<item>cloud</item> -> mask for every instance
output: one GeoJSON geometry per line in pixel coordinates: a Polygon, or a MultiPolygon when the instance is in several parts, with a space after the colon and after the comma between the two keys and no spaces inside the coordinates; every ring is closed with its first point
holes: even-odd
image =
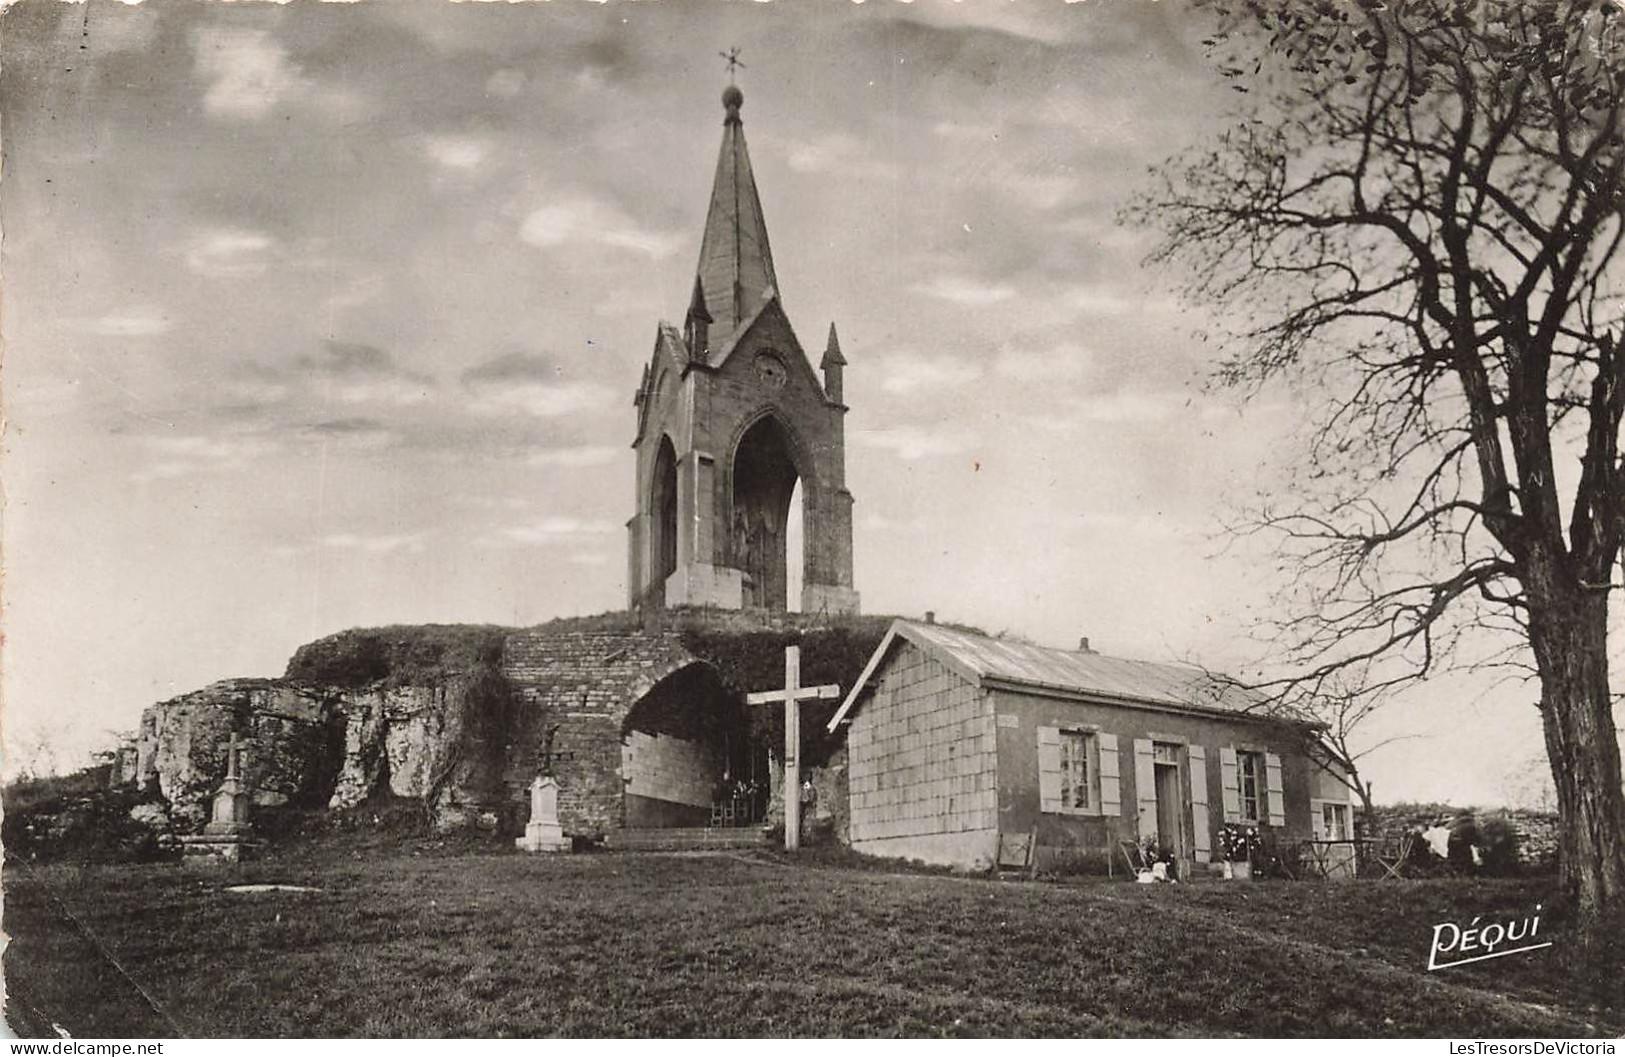
{"type": "Polygon", "coordinates": [[[468,173],[478,169],[490,154],[491,148],[488,142],[470,137],[448,136],[429,136],[424,139],[423,148],[431,160],[444,169],[468,173]]]}
{"type": "Polygon", "coordinates": [[[522,223],[519,234],[524,242],[546,249],[575,244],[595,244],[638,253],[656,259],[671,256],[684,244],[685,236],[646,229],[615,206],[581,195],[570,195],[531,212],[522,223]]]}
{"type": "Polygon", "coordinates": [[[562,369],[554,358],[544,354],[528,352],[508,352],[483,362],[465,371],[462,378],[465,383],[532,381],[554,381],[562,375],[562,369]]]}
{"type": "Polygon", "coordinates": [[[1000,376],[1023,382],[1042,382],[1076,379],[1086,374],[1093,359],[1093,353],[1084,347],[1071,343],[1063,343],[1047,349],[1020,349],[1007,346],[1002,348],[994,361],[993,371],[1000,376]]]}
{"type": "Polygon", "coordinates": [[[483,538],[480,542],[486,546],[546,546],[564,544],[580,544],[593,539],[618,533],[622,530],[622,526],[603,519],[581,519],[569,516],[548,516],[526,524],[507,527],[483,538]]]}
{"type": "Polygon", "coordinates": [[[113,312],[102,316],[68,321],[69,325],[78,330],[99,336],[116,337],[139,337],[160,335],[172,330],[172,324],[160,309],[150,306],[140,306],[113,312]]]}
{"type": "Polygon", "coordinates": [[[975,381],[984,373],[980,364],[959,360],[943,355],[930,356],[907,352],[890,355],[882,365],[882,389],[888,393],[906,394],[929,390],[957,388],[975,381]]]}
{"type": "Polygon", "coordinates": [[[1220,402],[1204,399],[1188,390],[1170,390],[1152,391],[1123,389],[1113,392],[1073,397],[1063,401],[1063,411],[1055,415],[1036,415],[1033,420],[1046,428],[1064,428],[1084,422],[1114,425],[1159,424],[1178,418],[1188,418],[1210,421],[1235,414],[1235,410],[1220,402]]]}
{"type": "Polygon", "coordinates": [[[246,363],[233,368],[239,373],[219,383],[214,393],[222,402],[221,406],[240,408],[245,406],[258,407],[280,403],[288,398],[295,391],[282,372],[259,363],[246,363]]]}
{"type": "Polygon", "coordinates": [[[366,344],[329,340],[323,342],[321,355],[299,357],[295,362],[298,367],[324,380],[322,395],[347,403],[376,403],[405,406],[421,403],[427,399],[434,384],[432,378],[398,367],[392,354],[381,348],[366,344]]]}
{"type": "Polygon", "coordinates": [[[502,387],[477,385],[473,387],[480,393],[481,411],[517,410],[540,418],[557,418],[581,412],[606,409],[614,400],[617,391],[598,383],[574,381],[563,381],[555,383],[532,382],[502,387]]]}
{"type": "Polygon", "coordinates": [[[323,342],[323,354],[319,357],[302,356],[299,361],[304,366],[327,374],[344,375],[393,373],[396,369],[392,355],[380,347],[358,343],[328,340],[323,342]]]}
{"type": "Polygon", "coordinates": [[[353,550],[371,554],[385,554],[401,550],[418,553],[424,549],[425,533],[364,535],[349,533],[339,533],[325,536],[319,541],[323,547],[342,550],[353,550]]]}
{"type": "Polygon", "coordinates": [[[1037,168],[1006,164],[997,166],[989,172],[989,184],[1017,202],[1042,210],[1052,210],[1071,201],[1076,195],[1081,185],[1077,177],[1068,174],[1043,171],[1037,168]]]}
{"type": "Polygon", "coordinates": [[[338,311],[359,307],[377,300],[386,290],[388,285],[381,275],[360,275],[352,278],[323,298],[323,306],[329,310],[338,311]]]}
{"type": "MultiPolygon", "coordinates": [[[[1077,528],[1114,540],[1179,539],[1196,539],[1202,537],[1202,528],[1163,514],[1098,511],[1088,511],[1070,519],[1077,528]]],[[[1058,527],[1066,527],[1064,518],[1058,527]]]]}
{"type": "Polygon", "coordinates": [[[967,307],[985,307],[1016,297],[1016,289],[1004,284],[989,284],[963,277],[946,275],[937,277],[927,282],[917,283],[911,288],[914,292],[967,307]]]}
{"type": "Polygon", "coordinates": [[[616,390],[598,382],[565,379],[561,369],[552,358],[539,354],[519,352],[504,354],[468,370],[462,376],[463,386],[476,396],[479,402],[475,409],[489,413],[519,411],[541,418],[557,418],[579,412],[606,409],[616,398],[616,390]]]}
{"type": "Polygon", "coordinates": [[[155,456],[131,474],[132,479],[141,482],[184,477],[207,472],[232,471],[244,469],[260,457],[280,450],[280,445],[270,438],[234,436],[218,437],[193,434],[189,435],[161,435],[140,437],[140,444],[155,456]]]}
{"type": "Polygon", "coordinates": [[[1066,304],[1084,314],[1095,316],[1117,316],[1140,315],[1156,312],[1169,312],[1178,310],[1178,302],[1168,296],[1141,294],[1100,285],[1074,287],[1063,294],[1062,299],[1066,304]]]}
{"type": "Polygon", "coordinates": [[[399,435],[375,419],[358,417],[331,420],[315,423],[306,428],[307,435],[324,443],[368,450],[375,450],[390,446],[399,440],[399,435]]]}
{"type": "Polygon", "coordinates": [[[487,94],[502,98],[511,98],[517,95],[526,84],[525,73],[515,69],[505,68],[496,71],[486,80],[485,87],[487,94]]]}
{"type": "Polygon", "coordinates": [[[186,251],[185,262],[188,268],[197,274],[213,278],[235,278],[263,274],[267,268],[266,252],[274,245],[274,240],[265,233],[243,229],[218,228],[200,233],[192,239],[186,251]]]}
{"type": "Polygon", "coordinates": [[[195,56],[195,74],[207,84],[204,96],[204,111],[215,116],[254,121],[265,117],[284,99],[303,90],[306,82],[298,68],[289,62],[287,50],[265,30],[217,27],[195,29],[192,39],[195,56]]]}
{"type": "Polygon", "coordinates": [[[1011,3],[980,3],[958,0],[952,3],[910,5],[903,20],[933,25],[946,32],[961,34],[986,31],[1046,44],[1056,44],[1066,39],[1064,28],[1067,24],[1061,13],[1035,4],[1023,8],[1011,3]]]}
{"type": "Polygon", "coordinates": [[[574,447],[548,449],[532,453],[526,460],[530,465],[555,467],[574,468],[603,466],[612,462],[627,449],[611,446],[580,446],[574,447]]]}
{"type": "Polygon", "coordinates": [[[970,444],[966,438],[913,426],[902,426],[875,430],[859,431],[853,437],[860,446],[893,452],[899,459],[907,462],[916,461],[927,457],[953,455],[969,450],[970,444]]]}
{"type": "Polygon", "coordinates": [[[991,144],[999,138],[1001,131],[1000,126],[990,123],[967,123],[960,121],[941,120],[932,127],[933,134],[946,139],[967,142],[979,142],[991,144]]]}
{"type": "Polygon", "coordinates": [[[881,514],[868,514],[861,519],[860,526],[867,531],[908,533],[928,530],[939,527],[932,519],[921,516],[902,519],[894,519],[881,514]]]}
{"type": "Polygon", "coordinates": [[[835,175],[851,179],[871,179],[894,180],[902,176],[902,168],[894,162],[881,160],[876,155],[878,145],[863,142],[848,134],[834,132],[809,141],[790,143],[787,149],[787,162],[792,170],[800,173],[835,175]]]}

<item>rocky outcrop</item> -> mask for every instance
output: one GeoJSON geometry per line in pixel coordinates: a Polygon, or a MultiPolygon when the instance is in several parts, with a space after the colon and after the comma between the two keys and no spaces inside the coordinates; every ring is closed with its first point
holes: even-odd
{"type": "Polygon", "coordinates": [[[169,815],[180,830],[196,830],[207,818],[210,801],[225,775],[227,747],[234,732],[243,748],[242,769],[256,807],[352,807],[377,793],[422,800],[432,812],[449,812],[448,825],[461,821],[464,807],[455,787],[470,771],[458,759],[459,730],[468,699],[463,679],[438,686],[373,686],[356,689],[315,688],[266,678],[221,681],[198,691],[151,706],[143,716],[138,772],[142,785],[155,788],[169,805],[169,815]]]}
{"type": "Polygon", "coordinates": [[[430,790],[438,771],[445,766],[446,749],[443,742],[448,721],[446,688],[407,686],[350,691],[341,695],[344,724],[343,758],[329,805],[335,808],[352,807],[380,790],[401,797],[421,798],[430,790]]]}
{"type": "Polygon", "coordinates": [[[258,805],[320,802],[332,769],[335,701],[318,691],[265,679],[229,679],[150,707],[143,715],[136,768],[142,785],[156,785],[177,825],[195,829],[207,818],[209,801],[225,775],[227,748],[234,732],[245,748],[244,767],[258,805]]]}

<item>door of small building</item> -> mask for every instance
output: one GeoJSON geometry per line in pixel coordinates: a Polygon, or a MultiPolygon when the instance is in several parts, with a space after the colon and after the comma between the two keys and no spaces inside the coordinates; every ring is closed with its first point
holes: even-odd
{"type": "Polygon", "coordinates": [[[1185,801],[1179,756],[1179,746],[1168,743],[1156,742],[1153,749],[1154,782],[1156,801],[1156,816],[1159,846],[1183,862],[1188,857],[1183,820],[1185,815],[1185,801]]]}

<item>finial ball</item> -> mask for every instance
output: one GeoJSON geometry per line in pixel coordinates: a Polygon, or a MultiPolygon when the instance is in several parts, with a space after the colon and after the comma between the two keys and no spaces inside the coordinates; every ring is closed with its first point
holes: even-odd
{"type": "Polygon", "coordinates": [[[722,94],[722,101],[726,109],[730,111],[736,111],[742,106],[743,93],[736,85],[729,85],[722,94]]]}

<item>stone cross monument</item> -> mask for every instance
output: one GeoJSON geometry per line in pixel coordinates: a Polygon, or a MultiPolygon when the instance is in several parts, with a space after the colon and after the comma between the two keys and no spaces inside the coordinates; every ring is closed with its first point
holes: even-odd
{"type": "Polygon", "coordinates": [[[210,819],[201,833],[181,837],[184,860],[190,862],[238,862],[258,846],[254,841],[249,815],[251,802],[250,793],[242,772],[244,750],[233,732],[228,748],[227,773],[213,799],[210,819]]]}
{"type": "Polygon", "coordinates": [[[234,732],[228,746],[227,775],[214,796],[210,822],[204,826],[204,835],[219,836],[246,834],[252,829],[249,819],[250,797],[240,772],[243,750],[234,732]]]}
{"type": "Polygon", "coordinates": [[[558,783],[550,774],[536,777],[530,787],[531,805],[531,816],[523,836],[515,839],[516,847],[528,852],[559,852],[571,850],[572,843],[564,834],[558,818],[558,783]]]}

